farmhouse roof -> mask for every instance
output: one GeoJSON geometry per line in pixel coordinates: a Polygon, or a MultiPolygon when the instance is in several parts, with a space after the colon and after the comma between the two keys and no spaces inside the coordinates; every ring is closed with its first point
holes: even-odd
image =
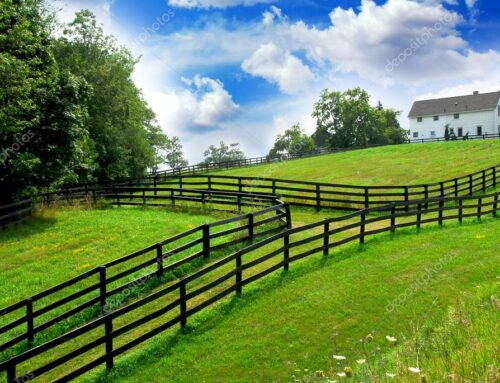
{"type": "Polygon", "coordinates": [[[474,94],[469,95],[418,101],[414,102],[408,117],[415,117],[432,116],[446,114],[450,114],[488,110],[496,108],[500,99],[500,91],[487,93],[474,92],[474,94]]]}

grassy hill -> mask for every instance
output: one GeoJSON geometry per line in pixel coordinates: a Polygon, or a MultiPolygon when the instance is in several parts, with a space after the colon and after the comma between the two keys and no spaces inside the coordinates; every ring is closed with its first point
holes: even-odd
{"type": "Polygon", "coordinates": [[[500,140],[464,141],[390,146],[339,153],[246,168],[238,168],[220,172],[216,174],[243,176],[281,178],[296,180],[307,180],[321,182],[370,185],[389,185],[416,184],[434,182],[467,174],[500,163],[500,140]]]}
{"type": "MultiPolygon", "coordinates": [[[[387,235],[382,235],[364,247],[353,246],[324,258],[319,255],[310,260],[293,266],[287,274],[275,274],[264,281],[244,290],[242,298],[234,298],[190,320],[188,334],[177,332],[162,335],[119,361],[116,369],[109,375],[94,375],[85,382],[137,382],[147,380],[178,382],[277,382],[293,381],[292,374],[299,379],[317,370],[340,372],[346,363],[359,375],[365,367],[357,365],[354,360],[365,359],[376,360],[381,381],[385,381],[385,371],[399,372],[418,365],[431,381],[443,381],[445,371],[462,374],[473,381],[484,381],[489,365],[494,363],[497,351],[495,323],[500,319],[499,311],[489,306],[489,296],[500,293],[496,268],[500,260],[497,235],[500,229],[500,221],[488,220],[480,224],[448,225],[443,228],[423,229],[418,236],[411,230],[399,234],[391,241],[387,235]],[[473,321],[454,339],[432,330],[450,322],[448,307],[455,305],[453,318],[473,321]],[[419,351],[418,360],[415,352],[405,353],[405,349],[412,349],[416,336],[421,333],[438,341],[443,338],[445,353],[425,348],[428,342],[419,351]],[[387,334],[397,338],[406,359],[397,361],[391,355],[392,350],[386,339],[387,334]],[[471,308],[470,313],[457,314],[463,299],[471,308]],[[359,342],[371,333],[375,340],[369,344],[359,342]],[[347,362],[332,359],[333,354],[346,356],[347,362]],[[463,353],[473,347],[474,354],[463,353]]],[[[414,375],[405,380],[400,377],[396,381],[416,381],[414,375]]]]}

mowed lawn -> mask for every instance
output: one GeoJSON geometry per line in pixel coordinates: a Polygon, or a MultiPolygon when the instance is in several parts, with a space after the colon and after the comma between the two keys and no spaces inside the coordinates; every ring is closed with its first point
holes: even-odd
{"type": "MultiPolygon", "coordinates": [[[[136,382],[151,381],[174,382],[293,382],[292,375],[300,377],[309,371],[324,370],[334,365],[333,354],[345,356],[352,367],[356,368],[354,361],[367,354],[377,353],[377,345],[387,350],[387,335],[396,337],[399,342],[411,343],[415,327],[432,329],[447,322],[449,306],[482,293],[480,307],[500,320],[499,312],[488,309],[490,295],[498,295],[498,265],[500,261],[499,243],[500,221],[488,218],[481,223],[471,222],[462,224],[448,223],[442,228],[431,226],[416,233],[415,229],[398,231],[394,237],[384,234],[370,240],[363,246],[352,245],[333,252],[326,258],[318,254],[292,266],[288,273],[277,273],[244,289],[242,297],[229,299],[209,310],[189,319],[187,333],[180,332],[161,335],[116,361],[116,369],[108,375],[97,372],[82,380],[86,382],[136,382]],[[359,340],[364,338],[371,333],[375,341],[366,350],[359,340]]],[[[473,365],[482,375],[488,364],[494,364],[497,339],[490,318],[475,344],[473,365]]],[[[458,351],[467,352],[468,345],[448,344],[449,361],[460,359],[458,351]]],[[[415,357],[403,361],[403,366],[420,366],[430,372],[435,361],[418,361],[415,357]]]]}
{"type": "Polygon", "coordinates": [[[49,208],[37,213],[25,223],[17,227],[0,231],[0,307],[16,302],[104,263],[148,246],[199,225],[221,219],[228,216],[220,213],[203,213],[199,211],[146,208],[117,208],[88,210],[80,207],[49,208]]]}
{"type": "Polygon", "coordinates": [[[480,141],[463,141],[390,146],[339,153],[252,167],[234,169],[218,172],[213,174],[241,176],[276,178],[357,185],[397,185],[430,183],[465,175],[500,163],[500,140],[495,139],[480,141]]]}

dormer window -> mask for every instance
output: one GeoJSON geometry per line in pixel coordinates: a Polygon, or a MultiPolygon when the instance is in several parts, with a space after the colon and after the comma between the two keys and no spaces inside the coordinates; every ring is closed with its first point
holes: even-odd
{"type": "Polygon", "coordinates": [[[433,119],[435,121],[439,121],[439,116],[434,116],[433,119]]]}
{"type": "MultiPolygon", "coordinates": [[[[417,117],[417,122],[420,122],[418,123],[422,122],[423,118],[421,117],[417,117]]],[[[500,112],[500,106],[499,108],[499,114],[500,112]]]]}

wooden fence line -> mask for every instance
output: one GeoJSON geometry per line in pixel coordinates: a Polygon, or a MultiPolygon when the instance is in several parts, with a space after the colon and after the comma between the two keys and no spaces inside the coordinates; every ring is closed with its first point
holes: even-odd
{"type": "Polygon", "coordinates": [[[31,198],[20,201],[2,206],[0,206],[0,228],[4,228],[8,226],[17,224],[24,220],[27,216],[31,215],[33,208],[33,202],[31,198]]]}
{"type": "Polygon", "coordinates": [[[178,323],[185,328],[189,317],[232,293],[241,294],[244,286],[256,281],[273,272],[281,269],[288,270],[290,264],[304,258],[318,253],[327,254],[330,249],[355,241],[363,244],[366,237],[388,231],[394,232],[397,228],[416,227],[437,222],[441,225],[448,220],[456,220],[460,222],[467,217],[481,218],[486,215],[497,216],[499,192],[477,197],[470,196],[444,197],[396,202],[389,205],[364,209],[341,217],[331,218],[281,232],[216,261],[197,271],[180,279],[169,286],[148,296],[110,313],[54,339],[1,363],[0,371],[7,371],[7,382],[36,378],[91,350],[103,346],[103,355],[89,363],[76,369],[59,378],[56,382],[67,382],[100,365],[105,365],[108,369],[112,368],[116,357],[178,323]],[[30,360],[97,328],[103,328],[103,334],[86,344],[74,350],[24,374],[18,374],[17,367],[21,364],[30,360]],[[177,298],[151,313],[117,328],[113,326],[115,320],[136,309],[177,291],[177,298]],[[119,347],[113,347],[116,339],[176,309],[178,310],[178,315],[119,347]],[[212,272],[234,263],[234,268],[202,286],[189,291],[188,284],[198,280],[212,272]],[[276,242],[279,248],[246,262],[242,257],[276,242]],[[255,274],[245,277],[244,273],[265,262],[277,258],[277,263],[262,270],[256,270],[255,274]],[[214,288],[218,288],[212,295],[193,307],[188,307],[189,302],[214,288]],[[307,232],[310,236],[294,241],[289,240],[292,235],[307,232]],[[356,234],[343,238],[335,239],[336,235],[356,229],[356,234]],[[319,240],[321,244],[303,251],[299,247],[308,244],[312,245],[319,240]],[[308,233],[312,229],[323,228],[321,233],[308,233]],[[398,218],[411,218],[411,221],[397,222],[398,218]],[[222,284],[231,280],[235,281],[228,287],[222,284]],[[300,253],[291,255],[291,249],[297,249],[300,253]],[[438,216],[427,216],[422,219],[422,215],[436,213],[438,216]],[[376,228],[367,228],[372,224],[377,224],[376,228]],[[377,213],[377,215],[368,217],[369,213],[377,213]],[[360,217],[356,222],[346,222],[360,217]]]}
{"type": "MultiPolygon", "coordinates": [[[[295,154],[280,154],[272,156],[264,156],[238,160],[216,163],[192,165],[173,169],[151,172],[149,176],[167,176],[165,175],[175,176],[193,174],[201,172],[208,172],[214,170],[222,170],[241,167],[253,166],[290,160],[343,152],[391,145],[374,144],[347,148],[335,148],[331,149],[325,148],[318,148],[314,150],[295,154]]],[[[426,138],[409,140],[401,144],[391,144],[394,145],[399,145],[417,143],[421,143],[442,142],[447,140],[443,137],[438,137],[434,138],[426,138]]],[[[500,138],[500,134],[495,134],[473,135],[466,137],[459,137],[458,140],[482,140],[487,139],[500,138]]]]}
{"type": "MultiPolygon", "coordinates": [[[[22,325],[26,325],[26,331],[9,339],[7,342],[0,344],[0,353],[24,341],[28,341],[28,347],[32,345],[35,335],[98,304],[106,312],[108,299],[138,285],[142,285],[153,277],[161,278],[166,272],[170,273],[191,262],[201,258],[208,259],[213,251],[266,236],[282,229],[291,227],[291,218],[288,206],[277,199],[266,196],[268,207],[254,212],[202,225],[189,230],[147,247],[89,270],[75,277],[0,310],[0,317],[21,309],[26,310],[24,315],[0,327],[0,335],[12,330],[22,325]],[[88,282],[89,286],[81,288],[78,292],[71,292],[42,307],[34,308],[34,304],[81,282],[88,282]],[[64,312],[36,325],[34,320],[70,303],[76,304],[64,312]],[[175,259],[168,266],[165,262],[176,255],[189,250],[193,253],[181,259],[175,259]],[[96,291],[99,294],[83,303],[74,302],[96,291]],[[127,269],[109,273],[114,267],[127,265],[127,269]],[[235,224],[230,229],[216,231],[216,228],[230,224],[235,224]],[[147,274],[137,278],[133,277],[137,272],[146,270],[147,274]],[[187,240],[194,235],[199,237],[186,243],[179,243],[179,241],[187,240]],[[276,223],[277,227],[268,229],[264,226],[276,223]],[[242,234],[239,238],[232,239],[235,234],[242,234]],[[223,242],[214,245],[216,239],[223,242]],[[133,276],[132,281],[123,279],[133,276]],[[95,284],[91,281],[96,278],[95,284]],[[119,282],[123,284],[115,286],[119,282]]],[[[234,193],[223,193],[227,196],[234,193]]]]}
{"type": "Polygon", "coordinates": [[[292,205],[308,207],[314,207],[318,210],[325,208],[356,211],[362,209],[397,202],[438,197],[469,195],[479,192],[485,192],[489,188],[497,186],[500,172],[500,164],[462,176],[434,183],[413,185],[368,186],[326,183],[269,178],[210,175],[190,175],[186,176],[157,178],[152,181],[147,179],[143,185],[157,190],[166,185],[174,185],[186,190],[193,186],[198,190],[203,187],[207,190],[230,190],[240,192],[256,192],[262,195],[274,195],[292,205]]]}

